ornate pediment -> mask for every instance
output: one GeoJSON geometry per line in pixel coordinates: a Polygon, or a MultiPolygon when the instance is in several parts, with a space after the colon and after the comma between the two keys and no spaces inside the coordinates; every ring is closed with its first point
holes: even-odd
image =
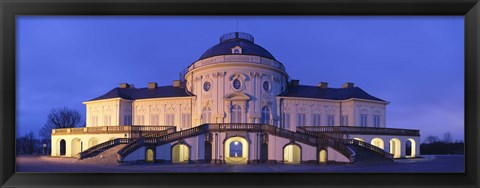
{"type": "Polygon", "coordinates": [[[248,101],[252,99],[252,97],[244,93],[240,92],[232,92],[234,93],[227,94],[224,98],[225,100],[230,101],[248,101]]]}

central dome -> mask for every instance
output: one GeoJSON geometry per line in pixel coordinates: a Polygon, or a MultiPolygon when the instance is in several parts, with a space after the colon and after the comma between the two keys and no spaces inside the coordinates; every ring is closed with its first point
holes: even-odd
{"type": "Polygon", "coordinates": [[[258,56],[274,60],[276,60],[272,54],[262,47],[254,43],[254,39],[252,35],[242,32],[233,32],[231,33],[227,33],[220,37],[220,43],[214,46],[209,49],[204,53],[202,55],[199,59],[200,60],[215,56],[236,54],[238,53],[234,53],[234,48],[240,47],[240,52],[238,54],[245,55],[251,55],[258,56]]]}

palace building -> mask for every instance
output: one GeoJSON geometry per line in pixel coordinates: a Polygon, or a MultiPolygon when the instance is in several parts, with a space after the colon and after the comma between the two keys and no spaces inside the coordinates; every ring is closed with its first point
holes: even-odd
{"type": "Polygon", "coordinates": [[[203,53],[201,57],[181,72],[179,80],[174,80],[171,86],[159,86],[154,82],[150,82],[147,87],[139,88],[127,83],[123,83],[104,94],[83,103],[86,107],[86,127],[52,130],[51,156],[77,157],[83,159],[95,157],[105,152],[114,152],[118,162],[136,162],[141,161],[175,163],[219,163],[236,164],[259,163],[352,163],[364,160],[393,160],[398,158],[413,157],[419,155],[419,130],[387,128],[386,121],[386,107],[389,102],[373,96],[349,82],[337,87],[321,82],[315,86],[301,85],[299,80],[292,80],[283,65],[267,50],[255,43],[252,35],[241,32],[233,32],[220,36],[220,42],[203,53]]]}

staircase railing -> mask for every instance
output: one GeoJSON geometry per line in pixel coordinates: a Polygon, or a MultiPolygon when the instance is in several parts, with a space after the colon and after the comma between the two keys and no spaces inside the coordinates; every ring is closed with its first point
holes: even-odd
{"type": "Polygon", "coordinates": [[[305,133],[317,135],[317,136],[329,138],[335,140],[338,144],[338,142],[342,143],[343,147],[346,147],[345,144],[357,145],[358,146],[369,150],[377,153],[389,159],[393,160],[393,155],[387,152],[380,148],[365,142],[359,140],[351,139],[344,139],[332,137],[324,133],[320,132],[315,132],[307,130],[305,127],[297,127],[297,131],[303,132],[305,133]]]}
{"type": "Polygon", "coordinates": [[[117,152],[119,161],[122,161],[124,157],[125,157],[134,151],[140,148],[146,144],[150,144],[159,145],[173,141],[190,137],[205,133],[208,131],[208,125],[202,125],[200,126],[180,131],[167,134],[166,135],[152,134],[147,137],[140,138],[133,141],[121,149],[117,152]]]}
{"type": "Polygon", "coordinates": [[[225,131],[232,130],[258,132],[267,132],[270,134],[299,141],[309,145],[315,146],[324,145],[332,147],[345,156],[350,159],[351,163],[355,161],[355,154],[347,147],[344,144],[341,140],[337,140],[333,138],[327,137],[313,133],[307,132],[296,132],[275,127],[271,125],[261,124],[235,123],[226,123],[224,124],[206,124],[196,127],[176,132],[163,135],[151,134],[133,141],[118,151],[118,160],[121,161],[129,154],[145,145],[145,144],[160,145],[174,141],[206,133],[210,131],[225,131]]]}
{"type": "Polygon", "coordinates": [[[354,139],[343,139],[344,144],[348,144],[355,145],[362,147],[375,152],[391,160],[394,160],[394,156],[391,154],[378,147],[362,141],[354,139]]]}
{"type": "Polygon", "coordinates": [[[371,127],[365,127],[345,126],[301,126],[302,129],[313,132],[330,133],[354,134],[364,134],[387,135],[393,135],[414,136],[420,136],[419,131],[420,130],[406,129],[389,128],[371,127]]]}
{"type": "Polygon", "coordinates": [[[110,148],[114,147],[120,144],[128,144],[133,139],[129,138],[115,138],[117,139],[110,140],[96,145],[91,147],[84,151],[79,153],[79,159],[82,159],[94,156],[94,155],[98,154],[97,152],[103,151],[110,148]]]}

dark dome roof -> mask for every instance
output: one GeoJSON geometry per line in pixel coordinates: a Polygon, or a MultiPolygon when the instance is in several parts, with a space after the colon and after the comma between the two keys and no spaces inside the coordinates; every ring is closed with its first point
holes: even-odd
{"type": "Polygon", "coordinates": [[[232,33],[228,33],[224,35],[220,38],[220,43],[212,47],[205,52],[199,59],[200,60],[215,56],[224,55],[232,55],[232,48],[239,45],[242,49],[242,55],[253,55],[271,59],[276,60],[272,54],[262,47],[254,43],[253,36],[247,33],[239,32],[232,33]]]}

